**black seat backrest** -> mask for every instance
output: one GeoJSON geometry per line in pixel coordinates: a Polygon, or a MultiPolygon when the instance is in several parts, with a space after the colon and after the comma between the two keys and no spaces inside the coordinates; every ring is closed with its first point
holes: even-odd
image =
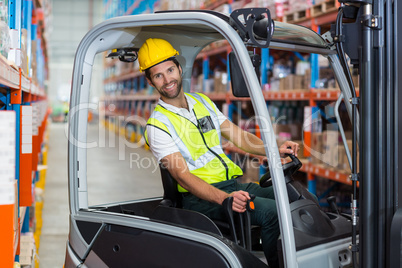
{"type": "Polygon", "coordinates": [[[166,167],[164,167],[162,163],[160,166],[162,181],[164,191],[164,195],[163,198],[166,199],[170,200],[172,202],[171,206],[181,208],[182,206],[182,195],[178,190],[177,186],[178,184],[177,182],[171,175],[168,171],[166,167]]]}

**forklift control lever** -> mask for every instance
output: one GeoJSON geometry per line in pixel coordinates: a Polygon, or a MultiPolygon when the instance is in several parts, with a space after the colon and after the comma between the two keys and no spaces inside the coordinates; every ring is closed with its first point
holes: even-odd
{"type": "Polygon", "coordinates": [[[255,208],[254,202],[252,201],[254,200],[256,196],[254,194],[250,194],[250,200],[247,201],[246,210],[249,211],[253,211],[255,208]]]}

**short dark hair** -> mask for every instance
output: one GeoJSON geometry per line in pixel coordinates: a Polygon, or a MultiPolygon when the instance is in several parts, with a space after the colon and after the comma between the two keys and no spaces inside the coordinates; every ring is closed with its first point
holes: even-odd
{"type": "MultiPolygon", "coordinates": [[[[173,61],[178,68],[180,67],[180,64],[176,58],[177,57],[171,57],[159,63],[157,64],[159,64],[166,61],[173,61]]],[[[151,80],[150,68],[151,68],[156,65],[154,65],[144,70],[146,78],[149,78],[147,79],[151,80]]]]}

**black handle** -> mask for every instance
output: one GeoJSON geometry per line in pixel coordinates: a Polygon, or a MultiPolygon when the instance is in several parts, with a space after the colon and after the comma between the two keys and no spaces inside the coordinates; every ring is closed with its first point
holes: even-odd
{"type": "Polygon", "coordinates": [[[250,198],[251,199],[247,201],[246,210],[249,211],[253,211],[255,208],[253,200],[254,200],[256,196],[253,194],[249,194],[250,198]]]}
{"type": "Polygon", "coordinates": [[[233,239],[233,241],[237,241],[237,234],[236,234],[234,218],[232,207],[233,202],[233,198],[231,195],[224,200],[222,204],[227,221],[229,222],[230,232],[233,239]]]}
{"type": "Polygon", "coordinates": [[[338,215],[340,214],[336,203],[336,198],[335,196],[331,196],[327,198],[327,201],[330,207],[332,212],[337,213],[338,215]]]}

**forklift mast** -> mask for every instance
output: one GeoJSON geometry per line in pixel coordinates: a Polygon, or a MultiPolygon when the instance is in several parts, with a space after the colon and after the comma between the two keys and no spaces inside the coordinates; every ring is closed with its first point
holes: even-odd
{"type": "Polygon", "coordinates": [[[346,53],[355,67],[358,67],[360,78],[359,97],[356,105],[359,107],[361,122],[359,134],[360,166],[360,173],[357,177],[359,184],[359,245],[351,249],[359,252],[359,267],[401,267],[401,251],[402,211],[399,205],[399,199],[402,195],[402,183],[399,168],[402,163],[402,109],[398,108],[402,100],[402,94],[399,94],[398,87],[402,82],[402,45],[400,41],[402,34],[402,7],[397,1],[385,0],[366,1],[362,0],[339,0],[345,16],[353,17],[353,10],[357,10],[355,23],[342,23],[342,29],[344,34],[340,39],[344,45],[346,53]]]}

